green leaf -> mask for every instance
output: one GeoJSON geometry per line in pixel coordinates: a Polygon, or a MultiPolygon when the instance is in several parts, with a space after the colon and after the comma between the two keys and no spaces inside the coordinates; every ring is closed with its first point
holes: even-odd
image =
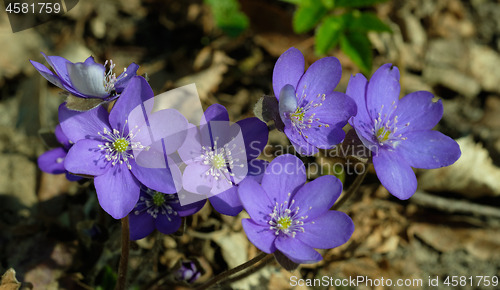
{"type": "Polygon", "coordinates": [[[246,15],[240,11],[240,7],[237,0],[204,0],[211,8],[214,19],[216,24],[223,32],[232,37],[236,37],[249,27],[249,21],[246,15]]]}
{"type": "Polygon", "coordinates": [[[335,4],[335,0],[321,0],[324,7],[325,7],[330,10],[334,8],[335,4]]]}
{"type": "Polygon", "coordinates": [[[338,163],[333,163],[335,164],[324,164],[324,166],[320,166],[322,170],[321,175],[332,175],[336,177],[343,183],[345,182],[346,173],[342,164],[338,163]]]}
{"type": "Polygon", "coordinates": [[[68,94],[66,100],[66,107],[71,110],[81,112],[90,110],[104,103],[105,102],[101,99],[97,98],[82,98],[74,96],[75,95],[68,94]]]}
{"type": "Polygon", "coordinates": [[[341,48],[344,53],[361,69],[364,74],[368,75],[371,73],[372,61],[372,57],[371,44],[366,34],[358,32],[347,32],[341,39],[341,48]]]}
{"type": "Polygon", "coordinates": [[[323,21],[318,27],[316,31],[315,40],[315,50],[316,54],[321,55],[325,54],[332,49],[338,44],[340,37],[345,27],[344,22],[342,17],[330,16],[323,21]]]}
{"type": "Polygon", "coordinates": [[[391,28],[381,20],[373,13],[353,13],[352,21],[350,21],[348,29],[350,30],[362,32],[372,31],[381,32],[392,32],[391,28]]]}
{"type": "Polygon", "coordinates": [[[117,276],[113,270],[110,266],[105,266],[103,270],[101,272],[98,278],[100,277],[100,282],[96,288],[96,290],[114,289],[116,284],[117,278],[117,276]]]}
{"type": "Polygon", "coordinates": [[[304,1],[297,9],[294,14],[293,21],[293,28],[295,32],[299,34],[304,33],[312,29],[319,21],[323,17],[327,11],[320,1],[316,0],[311,0],[309,1],[304,1]]]}
{"type": "Polygon", "coordinates": [[[386,2],[388,0],[336,0],[334,4],[338,7],[349,7],[353,8],[358,7],[362,7],[371,6],[378,3],[386,2]]]}

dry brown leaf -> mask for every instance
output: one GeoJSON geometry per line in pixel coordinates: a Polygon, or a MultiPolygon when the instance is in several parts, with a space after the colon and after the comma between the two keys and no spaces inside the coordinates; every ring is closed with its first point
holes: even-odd
{"type": "Polygon", "coordinates": [[[472,137],[468,136],[457,140],[462,152],[460,159],[454,164],[450,166],[437,169],[424,171],[419,180],[419,184],[422,189],[432,191],[450,191],[459,193],[470,198],[476,198],[484,196],[496,196],[500,195],[500,168],[494,166],[487,150],[480,144],[474,142],[472,137]]]}
{"type": "Polygon", "coordinates": [[[417,237],[423,240],[427,244],[431,246],[435,249],[441,252],[450,252],[465,248],[465,244],[467,243],[468,235],[455,230],[449,227],[442,225],[435,225],[423,223],[417,223],[411,225],[408,230],[409,236],[412,237],[417,237]]]}
{"type": "Polygon", "coordinates": [[[214,242],[218,244],[221,248],[224,259],[230,268],[235,267],[247,261],[248,259],[247,255],[248,241],[244,233],[240,232],[234,233],[229,232],[223,235],[213,235],[212,238],[214,242]]]}
{"type": "Polygon", "coordinates": [[[206,100],[209,93],[216,91],[220,83],[222,82],[224,73],[226,73],[228,69],[228,65],[232,65],[236,62],[221,51],[215,51],[213,54],[213,59],[212,63],[210,67],[198,73],[184,77],[180,79],[175,82],[175,87],[179,87],[190,84],[195,83],[198,91],[199,96],[201,100],[206,100]]]}
{"type": "Polygon", "coordinates": [[[410,226],[408,230],[408,234],[411,238],[416,236],[435,249],[441,252],[451,252],[459,250],[465,250],[470,254],[481,260],[496,260],[500,258],[500,231],[496,230],[488,229],[462,228],[453,228],[443,225],[438,225],[423,223],[418,223],[410,226]]]}
{"type": "Polygon", "coordinates": [[[16,273],[14,269],[13,268],[9,268],[2,276],[1,282],[0,285],[0,290],[16,290],[20,288],[21,284],[16,278],[16,273]]]}

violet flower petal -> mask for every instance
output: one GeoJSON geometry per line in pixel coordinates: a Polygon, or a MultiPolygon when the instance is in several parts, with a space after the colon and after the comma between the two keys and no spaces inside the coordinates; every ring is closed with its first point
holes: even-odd
{"type": "Polygon", "coordinates": [[[48,56],[41,52],[41,53],[49,64],[54,70],[57,75],[62,80],[62,84],[68,86],[72,86],[71,80],[70,80],[67,68],[67,64],[71,64],[71,62],[64,58],[59,56],[48,56]]]}
{"type": "Polygon", "coordinates": [[[151,88],[145,79],[140,76],[134,76],[129,82],[127,86],[119,97],[109,115],[109,122],[112,127],[119,130],[120,132],[124,131],[124,134],[128,134],[129,130],[128,126],[134,126],[135,124],[124,125],[126,121],[129,117],[129,115],[137,106],[144,106],[143,103],[149,99],[154,97],[154,94],[151,88]],[[125,127],[125,130],[121,129],[125,127]]]}
{"type": "Polygon", "coordinates": [[[326,175],[315,179],[312,181],[302,186],[297,192],[293,198],[295,202],[291,208],[300,207],[297,216],[309,216],[303,220],[305,223],[311,221],[322,215],[331,208],[342,192],[342,182],[337,178],[330,175],[326,175]]]}
{"type": "Polygon", "coordinates": [[[309,222],[304,225],[304,232],[297,234],[296,238],[303,242],[305,244],[313,248],[322,249],[328,249],[337,247],[347,242],[350,238],[354,230],[354,223],[348,215],[342,212],[336,211],[328,211],[314,220],[314,223],[309,222]]]}
{"type": "Polygon", "coordinates": [[[219,104],[214,104],[210,106],[209,106],[204,113],[204,118],[201,119],[200,125],[204,125],[212,121],[229,122],[229,116],[227,111],[225,107],[219,104]]]}
{"type": "Polygon", "coordinates": [[[354,75],[350,78],[347,86],[346,93],[349,97],[353,99],[356,104],[357,108],[356,115],[355,114],[356,119],[359,119],[367,122],[372,119],[368,113],[366,102],[366,93],[368,80],[360,73],[354,75]]]}
{"type": "Polygon", "coordinates": [[[40,74],[46,79],[54,85],[60,88],[64,88],[59,77],[57,76],[45,66],[38,62],[31,60],[30,61],[31,63],[40,74]]]}
{"type": "Polygon", "coordinates": [[[69,110],[64,103],[59,106],[59,118],[60,124],[64,133],[68,138],[70,140],[75,143],[80,140],[85,139],[92,139],[103,140],[102,137],[97,134],[105,129],[112,132],[112,130],[109,125],[108,118],[108,112],[101,106],[92,110],[81,112],[69,110]]]}
{"type": "Polygon", "coordinates": [[[303,129],[302,132],[308,136],[307,141],[311,146],[309,146],[313,148],[326,149],[332,149],[335,145],[340,143],[344,140],[345,136],[345,132],[342,128],[342,124],[337,126],[333,126],[325,127],[323,126],[319,128],[311,128],[303,129]]]}
{"type": "Polygon", "coordinates": [[[180,217],[184,217],[189,216],[194,214],[203,208],[206,203],[206,199],[191,203],[181,206],[180,205],[177,207],[173,205],[172,206],[178,213],[180,217]]]}
{"type": "Polygon", "coordinates": [[[242,211],[243,207],[239,198],[238,193],[238,186],[233,186],[227,190],[219,193],[209,198],[211,204],[217,212],[226,215],[231,216],[235,216],[242,211]]]}
{"type": "Polygon", "coordinates": [[[378,118],[379,112],[383,117],[386,113],[389,117],[393,112],[393,107],[399,101],[400,87],[400,76],[398,68],[389,64],[383,64],[372,76],[367,87],[367,96],[366,98],[368,111],[373,120],[378,118]]]}
{"type": "Polygon", "coordinates": [[[300,97],[306,94],[305,101],[308,102],[320,95],[324,94],[328,96],[331,94],[339,82],[342,74],[340,61],[334,57],[324,57],[313,63],[307,70],[300,80],[296,88],[297,95],[300,97]]]}
{"type": "Polygon", "coordinates": [[[193,163],[195,159],[197,160],[202,154],[202,146],[204,146],[201,141],[201,135],[198,128],[192,124],[188,124],[187,134],[184,142],[178,150],[179,155],[183,162],[187,164],[193,163]]]}
{"type": "Polygon", "coordinates": [[[213,185],[212,181],[213,177],[205,173],[212,167],[209,165],[193,164],[189,164],[185,169],[183,174],[182,179],[183,188],[188,191],[206,195],[210,194],[213,185]]]}
{"type": "Polygon", "coordinates": [[[281,155],[275,158],[268,166],[262,180],[262,187],[265,188],[267,193],[273,205],[276,201],[280,204],[290,199],[295,194],[296,190],[306,182],[306,176],[305,167],[302,161],[295,156],[287,154],[288,155],[281,155]]]}
{"type": "Polygon", "coordinates": [[[149,213],[145,212],[136,215],[133,211],[129,216],[130,240],[138,240],[146,237],[150,234],[155,230],[155,221],[153,217],[149,213]]]}
{"type": "MultiPolygon", "coordinates": [[[[227,180],[229,180],[232,178],[234,179],[234,177],[230,177],[228,174],[223,174],[227,177],[225,178],[220,178],[216,181],[214,177],[212,180],[212,189],[210,193],[212,195],[217,195],[229,189],[234,186],[233,184],[228,182],[227,180]]],[[[238,183],[244,179],[244,176],[240,177],[236,182],[238,183]]]]}
{"type": "Polygon", "coordinates": [[[95,61],[94,57],[93,56],[89,56],[83,63],[87,65],[91,65],[98,64],[95,61]]]}
{"type": "Polygon", "coordinates": [[[106,153],[97,146],[104,144],[103,142],[89,139],[83,139],[74,144],[68,152],[65,159],[64,164],[66,170],[72,173],[96,176],[104,174],[110,167],[111,161],[108,161],[105,157],[106,153]]]}
{"type": "Polygon", "coordinates": [[[357,135],[364,145],[368,148],[374,148],[378,147],[378,144],[374,135],[372,131],[374,127],[373,123],[368,123],[363,120],[362,119],[357,117],[353,117],[351,120],[350,124],[355,128],[357,135]]]}
{"type": "Polygon", "coordinates": [[[292,85],[295,88],[297,88],[297,84],[304,73],[305,62],[304,58],[302,54],[297,48],[291,47],[280,56],[277,61],[274,68],[273,73],[273,88],[275,96],[279,100],[280,96],[280,92],[283,87],[288,84],[292,85]]]}
{"type": "Polygon", "coordinates": [[[159,214],[155,220],[156,229],[158,229],[161,233],[166,234],[171,234],[176,232],[180,227],[182,223],[182,218],[177,215],[172,214],[167,216],[167,214],[159,214]]]}
{"type": "Polygon", "coordinates": [[[339,92],[334,92],[329,95],[327,95],[321,106],[314,110],[314,118],[319,118],[322,123],[329,124],[328,126],[320,125],[302,129],[303,135],[307,136],[306,141],[315,147],[322,149],[329,149],[343,141],[345,137],[345,132],[341,129],[347,124],[347,120],[352,116],[356,114],[356,103],[348,96],[339,92]]]}
{"type": "Polygon", "coordinates": [[[306,264],[315,263],[322,260],[322,256],[315,250],[311,247],[305,244],[296,238],[291,238],[283,236],[278,236],[275,241],[276,248],[280,251],[292,261],[298,264],[306,264]]]}
{"type": "Polygon", "coordinates": [[[268,161],[257,159],[252,159],[248,164],[248,174],[246,178],[254,179],[257,183],[261,184],[262,180],[265,170],[267,167],[269,163],[268,161]]]}
{"type": "Polygon", "coordinates": [[[70,181],[78,181],[83,179],[84,178],[76,175],[70,174],[70,173],[66,171],[65,176],[66,174],[66,178],[70,181]]]}
{"type": "Polygon", "coordinates": [[[129,159],[129,163],[131,167],[131,170],[135,177],[143,184],[148,187],[152,189],[160,192],[169,194],[178,192],[173,179],[175,175],[180,177],[180,172],[174,175],[172,171],[177,169],[173,167],[176,165],[171,162],[170,165],[166,156],[161,156],[164,158],[162,164],[164,166],[153,166],[156,168],[150,168],[139,166],[134,159],[129,159]]]}
{"type": "Polygon", "coordinates": [[[413,131],[404,135],[407,140],[402,141],[396,148],[397,152],[406,160],[411,167],[426,169],[432,169],[451,165],[458,160],[461,154],[461,151],[458,143],[451,138],[437,131],[426,130],[424,131],[413,131]]]}
{"type": "MultiPolygon", "coordinates": [[[[237,145],[244,145],[245,141],[242,134],[242,130],[237,123],[230,124],[232,123],[225,121],[211,121],[208,127],[210,131],[210,135],[211,141],[209,146],[214,146],[216,140],[218,149],[226,144],[230,145],[237,143],[237,145]],[[235,138],[239,135],[239,138],[235,138]]],[[[201,132],[202,134],[208,130],[204,130],[205,126],[201,126],[201,132]]],[[[242,156],[246,160],[246,155],[247,154],[243,155],[244,151],[240,151],[242,156]]],[[[206,138],[206,136],[204,133],[202,140],[206,138]]],[[[236,148],[232,154],[233,154],[237,151],[236,148]]],[[[239,160],[243,163],[245,160],[239,160]]],[[[237,146],[242,147],[243,146],[237,146]]]]}
{"type": "Polygon", "coordinates": [[[268,214],[273,211],[272,207],[274,203],[271,196],[254,180],[247,178],[240,183],[238,187],[238,195],[241,202],[250,216],[253,221],[258,223],[262,225],[267,225],[268,219],[268,214]]]}
{"type": "Polygon", "coordinates": [[[269,230],[269,225],[262,225],[254,223],[251,219],[243,219],[241,222],[246,235],[252,244],[262,251],[269,254],[275,252],[276,250],[274,243],[276,239],[276,236],[274,232],[269,230]]]}
{"type": "Polygon", "coordinates": [[[136,75],[139,65],[135,64],[136,63],[132,63],[127,67],[126,71],[122,72],[117,78],[118,80],[114,85],[115,90],[119,93],[121,93],[127,85],[129,80],[136,75]]]}
{"type": "Polygon", "coordinates": [[[58,124],[55,129],[55,134],[56,138],[61,145],[67,150],[73,145],[68,138],[64,133],[61,128],[60,124],[58,124]]]}
{"type": "Polygon", "coordinates": [[[146,116],[141,111],[140,116],[139,115],[134,108],[134,112],[129,115],[128,124],[135,136],[133,141],[139,141],[142,145],[147,146],[161,145],[161,150],[169,155],[178,150],[185,141],[188,130],[188,122],[184,116],[181,113],[174,109],[165,109],[146,116]],[[163,139],[163,144],[159,141],[163,139]]]}
{"type": "Polygon", "coordinates": [[[48,151],[44,153],[38,157],[38,165],[41,170],[48,173],[55,174],[61,174],[66,172],[64,165],[64,160],[66,156],[66,152],[63,148],[59,147],[48,151]]]}
{"type": "Polygon", "coordinates": [[[432,93],[425,91],[419,91],[408,94],[400,100],[399,99],[398,107],[395,113],[398,117],[398,123],[397,125],[399,133],[403,133],[407,130],[430,130],[437,124],[442,117],[443,113],[443,106],[441,100],[433,101],[434,96],[432,93]]]}
{"type": "Polygon", "coordinates": [[[385,150],[379,150],[377,155],[373,156],[373,164],[379,180],[386,189],[393,195],[402,200],[405,200],[409,198],[416,192],[417,186],[417,180],[413,171],[407,161],[394,152],[385,150]]]}
{"type": "Polygon", "coordinates": [[[357,108],[356,104],[352,98],[345,94],[340,92],[333,92],[330,94],[325,96],[325,100],[322,101],[322,105],[314,110],[315,117],[320,119],[322,123],[337,125],[341,127],[345,126],[347,124],[347,120],[352,116],[356,115],[357,112],[357,108]]]}
{"type": "Polygon", "coordinates": [[[94,182],[99,202],[102,208],[115,219],[120,219],[128,215],[134,208],[140,196],[140,184],[127,167],[125,163],[113,166],[105,173],[94,178],[94,182]]]}
{"type": "Polygon", "coordinates": [[[258,157],[262,152],[267,144],[269,132],[268,128],[266,124],[255,117],[252,117],[241,120],[235,123],[241,128],[241,132],[244,140],[247,159],[248,162],[258,157]]]}
{"type": "Polygon", "coordinates": [[[310,144],[304,140],[306,139],[296,130],[291,126],[286,126],[285,124],[285,128],[284,132],[285,134],[288,138],[290,142],[294,147],[294,148],[299,154],[304,155],[312,155],[318,152],[319,150],[311,144],[310,144]]]}

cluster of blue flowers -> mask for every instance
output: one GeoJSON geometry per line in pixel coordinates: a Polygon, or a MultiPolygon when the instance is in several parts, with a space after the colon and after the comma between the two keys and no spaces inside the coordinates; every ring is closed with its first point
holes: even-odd
{"type": "MultiPolygon", "coordinates": [[[[204,206],[206,199],[182,205],[179,190],[206,195],[214,208],[222,214],[234,216],[245,209],[251,218],[242,221],[247,238],[263,252],[284,256],[295,264],[314,263],[323,259],[315,249],[331,249],[348,241],[354,230],[354,223],[346,213],[330,210],[342,192],[342,183],[335,176],[322,176],[306,184],[305,164],[294,155],[284,154],[269,162],[257,158],[267,144],[269,131],[266,124],[253,116],[230,124],[227,110],[218,103],[207,108],[199,124],[190,124],[184,116],[174,109],[166,109],[149,116],[143,115],[155,95],[145,78],[136,75],[138,67],[134,62],[117,78],[113,72],[114,64],[110,62],[108,72],[105,65],[97,64],[91,56],[82,63],[72,63],[60,56],[44,56],[53,71],[36,61],[31,62],[44,78],[78,98],[98,100],[93,108],[85,111],[69,109],[64,102],[59,109],[59,125],[56,129],[56,136],[63,147],[50,150],[38,158],[39,166],[43,171],[55,174],[66,173],[69,180],[92,176],[100,206],[116,220],[129,216],[131,239],[142,239],[156,229],[166,235],[179,230],[182,217],[194,214],[204,206]],[[173,153],[185,166],[180,168],[172,158],[173,153]]],[[[348,124],[352,126],[363,145],[371,151],[374,168],[381,183],[396,197],[406,200],[416,192],[417,181],[412,168],[436,168],[451,165],[461,156],[460,148],[454,140],[432,129],[442,117],[444,105],[429,92],[419,91],[400,98],[399,70],[390,64],[383,65],[374,74],[369,82],[361,73],[351,77],[346,93],[333,91],[341,79],[341,65],[336,57],[325,57],[315,62],[304,72],[305,59],[299,50],[291,48],[280,56],[274,68],[272,84],[278,103],[278,117],[285,124],[281,128],[297,152],[303,155],[313,155],[321,149],[332,149],[345,139],[344,127],[348,124]]]]}

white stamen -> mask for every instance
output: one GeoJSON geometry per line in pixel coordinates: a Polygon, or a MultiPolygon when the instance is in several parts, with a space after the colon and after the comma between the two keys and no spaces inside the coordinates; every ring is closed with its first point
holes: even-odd
{"type": "MultiPolygon", "coordinates": [[[[231,172],[235,165],[234,163],[238,163],[240,161],[238,158],[234,158],[232,153],[236,148],[236,144],[232,144],[233,146],[226,144],[219,148],[217,143],[218,139],[217,137],[214,142],[214,146],[210,147],[202,146],[203,152],[200,157],[203,164],[212,166],[204,174],[208,176],[212,176],[215,180],[219,180],[221,177],[225,180],[230,184],[232,184],[231,177],[236,175],[231,172]]],[[[236,166],[242,166],[241,164],[236,166]]]]}
{"type": "Polygon", "coordinates": [[[172,221],[172,215],[177,217],[178,213],[171,205],[174,204],[179,204],[180,202],[174,194],[165,194],[163,195],[164,201],[161,205],[155,204],[154,199],[155,194],[163,194],[156,191],[152,190],[148,188],[142,187],[140,192],[146,193],[147,197],[141,196],[135,208],[142,208],[139,210],[135,210],[134,213],[136,216],[145,211],[155,219],[158,217],[158,214],[166,215],[168,221],[172,221]]]}
{"type": "Polygon", "coordinates": [[[122,74],[117,78],[115,73],[113,73],[113,70],[116,65],[117,64],[114,64],[112,60],[106,60],[105,65],[104,63],[105,68],[108,63],[109,63],[109,70],[105,73],[103,81],[103,85],[105,89],[105,91],[111,94],[114,91],[116,83],[127,76],[126,69],[125,67],[124,69],[124,73],[122,74]]]}
{"type": "MultiPolygon", "coordinates": [[[[105,152],[104,158],[105,157],[107,161],[112,161],[112,166],[125,163],[130,171],[131,170],[131,166],[128,159],[134,159],[134,157],[130,151],[134,149],[140,149],[149,150],[150,146],[144,146],[139,142],[133,142],[132,140],[136,135],[139,131],[138,129],[135,135],[131,130],[129,134],[123,135],[127,122],[126,120],[121,133],[117,129],[113,129],[112,132],[104,128],[102,133],[98,131],[98,134],[103,140],[108,141],[103,144],[98,146],[100,150],[105,152]]],[[[137,129],[136,125],[133,129],[137,129]]]]}
{"type": "MultiPolygon", "coordinates": [[[[273,209],[273,212],[269,214],[270,219],[267,223],[271,226],[268,228],[276,233],[274,234],[279,236],[280,232],[288,236],[295,238],[297,232],[304,232],[304,228],[302,227],[304,224],[303,220],[307,218],[307,216],[298,216],[299,207],[292,208],[296,200],[292,200],[289,206],[287,201],[285,201],[281,204],[276,203],[273,209]]],[[[289,198],[291,193],[288,193],[289,198]]]]}

